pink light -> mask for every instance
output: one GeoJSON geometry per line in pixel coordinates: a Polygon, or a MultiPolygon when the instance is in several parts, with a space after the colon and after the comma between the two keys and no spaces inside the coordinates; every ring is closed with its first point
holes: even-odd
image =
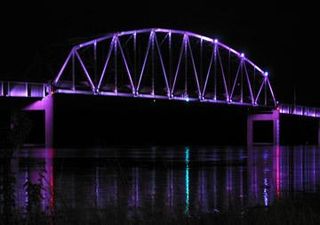
{"type": "MultiPolygon", "coordinates": [[[[52,174],[50,177],[50,194],[51,192],[50,201],[50,209],[52,209],[53,210],[55,206],[54,195],[55,194],[54,191],[54,178],[52,174]]],[[[53,169],[54,168],[50,167],[50,170],[53,171],[53,169]]]]}
{"type": "Polygon", "coordinates": [[[46,179],[48,183],[49,187],[48,186],[49,193],[47,201],[48,203],[48,207],[52,213],[55,207],[55,199],[54,180],[54,168],[53,164],[54,154],[55,153],[53,148],[48,148],[44,151],[46,151],[46,179]]]}
{"type": "Polygon", "coordinates": [[[280,147],[278,144],[276,147],[276,172],[275,170],[276,174],[276,194],[279,199],[280,196],[280,177],[281,179],[280,170],[280,147]]]}

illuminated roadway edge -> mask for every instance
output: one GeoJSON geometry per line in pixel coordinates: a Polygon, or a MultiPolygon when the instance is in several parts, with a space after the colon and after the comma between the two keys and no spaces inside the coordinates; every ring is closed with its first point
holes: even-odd
{"type": "MultiPolygon", "coordinates": [[[[263,107],[263,106],[255,104],[248,103],[242,102],[243,103],[239,102],[230,101],[226,102],[225,100],[218,100],[208,99],[202,98],[204,99],[185,97],[179,97],[175,96],[169,97],[161,95],[141,94],[120,93],[119,91],[118,93],[112,92],[99,92],[94,95],[99,96],[114,96],[125,97],[144,98],[164,100],[173,100],[189,102],[196,102],[213,103],[217,103],[235,105],[248,106],[259,107],[263,107]]],[[[63,89],[58,89],[53,92],[53,93],[74,94],[92,95],[92,91],[71,90],[63,89]]],[[[269,106],[265,106],[265,108],[274,108],[269,106]]]]}

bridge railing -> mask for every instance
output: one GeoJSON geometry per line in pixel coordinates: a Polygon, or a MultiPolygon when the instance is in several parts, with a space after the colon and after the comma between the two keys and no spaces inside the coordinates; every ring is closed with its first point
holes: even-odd
{"type": "Polygon", "coordinates": [[[301,116],[312,117],[320,118],[320,108],[314,107],[303,106],[299,105],[281,104],[279,107],[280,113],[284,114],[288,114],[301,116]]]}
{"type": "Polygon", "coordinates": [[[0,81],[0,96],[3,97],[29,97],[40,98],[44,97],[49,93],[49,89],[47,84],[43,83],[28,82],[12,81],[0,81]]]}

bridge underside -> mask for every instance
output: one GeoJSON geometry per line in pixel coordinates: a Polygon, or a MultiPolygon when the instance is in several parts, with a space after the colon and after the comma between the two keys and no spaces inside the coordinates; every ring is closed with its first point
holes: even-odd
{"type": "Polygon", "coordinates": [[[287,114],[280,114],[280,138],[282,144],[320,144],[320,129],[319,118],[310,116],[293,115],[287,114]]]}
{"type": "Polygon", "coordinates": [[[105,96],[59,94],[55,93],[43,99],[17,98],[0,98],[1,109],[1,130],[4,131],[5,123],[9,129],[12,118],[12,113],[24,109],[32,122],[31,137],[27,139],[28,143],[33,143],[37,144],[46,142],[47,146],[60,147],[122,145],[185,145],[200,144],[217,145],[234,144],[238,145],[261,143],[275,144],[279,143],[279,136],[281,144],[310,144],[318,142],[319,124],[317,118],[297,116],[286,114],[275,115],[275,111],[271,108],[259,108],[251,106],[228,105],[199,102],[156,99],[133,98],[105,96]]]}
{"type": "Polygon", "coordinates": [[[94,96],[54,95],[55,99],[54,134],[55,142],[58,146],[67,145],[73,146],[76,143],[81,146],[104,145],[125,145],[129,144],[133,145],[158,144],[162,145],[209,144],[245,144],[246,140],[246,109],[242,107],[206,104],[194,102],[158,100],[135,98],[121,98],[94,96]],[[70,107],[71,102],[77,106],[70,107]]]}

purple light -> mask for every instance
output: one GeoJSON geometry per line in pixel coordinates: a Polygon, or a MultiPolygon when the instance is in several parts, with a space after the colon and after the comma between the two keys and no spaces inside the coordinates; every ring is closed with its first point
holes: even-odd
{"type": "MultiPolygon", "coordinates": [[[[173,29],[154,28],[150,28],[146,29],[143,29],[127,31],[113,33],[109,33],[101,37],[75,46],[74,50],[78,50],[77,49],[86,47],[95,43],[96,43],[109,39],[113,38],[115,34],[118,37],[129,35],[137,35],[137,34],[153,32],[158,33],[166,33],[173,34],[187,35],[187,36],[200,39],[211,43],[219,43],[219,46],[233,53],[233,54],[240,55],[240,53],[226,45],[225,45],[217,40],[219,39],[214,39],[198,34],[188,31],[177,30],[173,29]]],[[[253,66],[259,71],[262,72],[262,70],[251,61],[247,59],[246,60],[247,62],[253,66]]],[[[60,76],[56,76],[55,83],[59,80],[60,76]]],[[[64,70],[64,67],[61,69],[64,70]]]]}
{"type": "MultiPolygon", "coordinates": [[[[64,79],[66,64],[74,63],[74,56],[78,59],[85,75],[92,89],[92,94],[105,95],[127,95],[131,97],[137,97],[139,91],[146,88],[147,84],[144,78],[147,74],[147,69],[149,64],[156,65],[163,71],[156,76],[163,76],[165,83],[167,93],[158,95],[158,85],[152,77],[152,92],[142,97],[158,97],[188,101],[205,101],[229,104],[234,92],[238,92],[240,90],[234,90],[238,81],[238,73],[245,73],[244,82],[246,82],[250,92],[250,105],[254,105],[254,102],[258,100],[260,105],[259,95],[266,85],[275,103],[275,100],[271,86],[266,76],[269,74],[262,70],[251,61],[245,57],[245,54],[237,51],[222,43],[218,39],[211,38],[187,31],[156,28],[150,28],[136,30],[111,33],[76,46],[72,49],[59,73],[54,80],[54,84],[57,92],[63,89],[69,89],[68,84],[69,81],[64,79]],[[92,82],[91,75],[87,69],[90,65],[85,65],[86,61],[81,61],[79,50],[86,47],[101,46],[100,43],[108,39],[107,43],[111,42],[108,50],[106,59],[102,63],[102,72],[100,76],[98,84],[92,82]],[[112,94],[99,89],[101,87],[106,90],[111,88],[109,74],[113,65],[109,61],[118,61],[124,66],[124,70],[129,81],[131,95],[127,91],[117,90],[117,73],[114,74],[115,86],[115,90],[112,94]],[[204,84],[199,77],[199,67],[196,54],[192,46],[194,42],[190,40],[196,39],[201,41],[201,50],[209,44],[212,54],[209,67],[205,73],[207,74],[204,84]],[[225,59],[219,55],[225,52],[239,59],[239,68],[236,77],[231,84],[226,82],[225,59]],[[196,84],[187,90],[184,96],[173,96],[174,93],[181,93],[179,89],[180,85],[182,70],[184,65],[190,65],[194,69],[189,73],[185,73],[186,85],[190,76],[192,80],[196,84]],[[207,85],[210,81],[215,79],[214,76],[222,76],[224,88],[224,100],[220,99],[221,93],[217,93],[215,86],[207,85]],[[253,68],[253,72],[263,78],[264,80],[257,94],[252,91],[251,85],[254,81],[248,76],[251,76],[251,65],[253,68]],[[183,39],[174,40],[175,44],[182,45],[178,54],[171,54],[172,44],[171,35],[183,37],[183,39]],[[141,44],[138,40],[140,36],[144,36],[149,35],[148,42],[143,42],[145,51],[141,53],[136,53],[137,43],[141,44]],[[133,38],[133,47],[127,46],[121,42],[128,38],[133,38]],[[125,52],[131,50],[132,47],[135,54],[126,56],[125,52]],[[162,48],[168,49],[169,56],[163,55],[162,48]],[[213,92],[213,96],[206,100],[203,96],[213,92]],[[188,94],[193,96],[196,91],[198,98],[188,98],[188,94]],[[136,60],[137,56],[139,59],[141,54],[142,62],[136,60]],[[119,57],[116,55],[119,50],[119,57]],[[157,39],[161,37],[161,42],[157,39]],[[202,43],[207,41],[207,45],[202,43]],[[198,90],[192,90],[193,87],[198,90]],[[185,63],[190,60],[190,63],[185,63]]],[[[247,96],[241,96],[246,98],[244,101],[235,101],[241,104],[249,104],[247,96]]],[[[71,65],[73,69],[74,72],[74,65],[71,65]]],[[[78,84],[77,88],[82,87],[78,84]]]]}
{"type": "Polygon", "coordinates": [[[264,76],[268,76],[270,74],[268,72],[264,72],[264,76]]]}
{"type": "Polygon", "coordinates": [[[278,144],[276,147],[275,161],[276,163],[276,194],[279,199],[280,195],[281,188],[280,184],[281,179],[280,168],[280,156],[281,158],[280,153],[280,148],[278,144]]]}

